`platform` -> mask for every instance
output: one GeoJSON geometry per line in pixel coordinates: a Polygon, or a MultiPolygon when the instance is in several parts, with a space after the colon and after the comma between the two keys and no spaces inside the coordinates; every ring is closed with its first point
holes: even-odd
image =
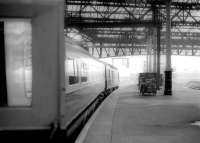
{"type": "Polygon", "coordinates": [[[200,90],[193,90],[186,87],[182,87],[174,86],[175,88],[173,91],[173,96],[163,96],[161,90],[157,96],[139,96],[137,90],[136,85],[127,85],[121,87],[106,99],[99,109],[90,120],[80,135],[76,142],[77,143],[199,143],[200,137],[200,127],[190,124],[197,120],[200,120],[200,90]]]}

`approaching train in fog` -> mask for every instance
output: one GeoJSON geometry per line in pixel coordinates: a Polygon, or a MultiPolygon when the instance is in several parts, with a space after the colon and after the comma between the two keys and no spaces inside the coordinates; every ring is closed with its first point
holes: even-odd
{"type": "Polygon", "coordinates": [[[92,56],[78,44],[67,38],[64,38],[64,4],[63,0],[51,0],[51,2],[44,0],[37,0],[28,2],[11,0],[8,3],[7,0],[2,0],[0,3],[0,43],[1,73],[0,116],[0,137],[9,140],[13,135],[16,137],[21,136],[34,137],[30,140],[41,140],[49,137],[64,138],[71,142],[73,142],[83,125],[99,105],[106,97],[110,93],[118,87],[119,81],[119,76],[118,71],[115,67],[100,61],[92,56]],[[35,138],[38,134],[41,138],[35,138]]]}

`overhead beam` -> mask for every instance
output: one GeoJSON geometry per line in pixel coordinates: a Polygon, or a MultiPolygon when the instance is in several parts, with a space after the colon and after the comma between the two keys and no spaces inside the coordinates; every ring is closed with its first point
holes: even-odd
{"type": "MultiPolygon", "coordinates": [[[[116,48],[102,48],[102,55],[101,57],[103,58],[110,57],[123,56],[140,55],[147,55],[147,49],[143,49],[127,48],[123,49],[119,48],[114,47],[116,48]]],[[[177,50],[172,50],[172,55],[189,56],[200,56],[200,50],[189,50],[175,49],[177,50]]],[[[100,48],[90,48],[90,50],[89,50],[92,55],[98,57],[96,58],[100,58],[100,54],[99,55],[100,48]]],[[[166,54],[166,50],[162,50],[160,54],[163,55],[165,55],[166,54]]]]}
{"type": "Polygon", "coordinates": [[[82,19],[76,18],[65,18],[65,28],[75,27],[82,28],[106,28],[123,27],[154,27],[159,24],[157,22],[157,24],[152,21],[146,20],[141,21],[139,20],[135,21],[129,20],[114,20],[114,21],[102,19],[92,18],[85,18],[81,20],[82,19]]]}
{"type": "MultiPolygon", "coordinates": [[[[117,1],[119,0],[97,0],[93,1],[85,0],[66,0],[66,4],[71,5],[83,5],[83,6],[87,5],[104,6],[117,7],[122,6],[126,6],[136,8],[150,8],[152,4],[157,5],[163,6],[159,8],[165,8],[165,0],[137,0],[131,1],[121,0],[117,1]]],[[[171,5],[172,5],[172,9],[175,8],[180,8],[196,10],[200,10],[200,3],[199,1],[193,2],[195,1],[186,1],[184,2],[172,2],[171,5]]]]}

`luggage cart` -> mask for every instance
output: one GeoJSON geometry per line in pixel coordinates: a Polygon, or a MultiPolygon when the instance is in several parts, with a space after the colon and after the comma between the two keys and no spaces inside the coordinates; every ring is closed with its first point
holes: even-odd
{"type": "Polygon", "coordinates": [[[140,73],[139,80],[138,88],[139,88],[140,95],[144,96],[145,95],[151,95],[155,96],[157,92],[156,85],[156,73],[140,73]]]}

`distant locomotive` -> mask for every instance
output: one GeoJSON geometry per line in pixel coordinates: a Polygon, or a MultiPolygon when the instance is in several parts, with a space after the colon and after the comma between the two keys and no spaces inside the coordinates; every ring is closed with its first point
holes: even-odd
{"type": "Polygon", "coordinates": [[[0,19],[0,43],[1,73],[0,116],[0,137],[7,140],[19,137],[27,136],[29,138],[17,138],[20,140],[41,140],[49,137],[64,138],[71,142],[73,142],[77,134],[94,111],[106,96],[111,92],[118,87],[119,81],[119,77],[118,70],[114,67],[98,60],[90,55],[76,43],[71,40],[64,37],[64,2],[61,0],[51,0],[52,2],[44,0],[27,2],[23,1],[16,2],[15,0],[4,0],[0,2],[0,16],[5,18],[0,19]],[[39,138],[35,138],[38,134],[39,138]]]}

